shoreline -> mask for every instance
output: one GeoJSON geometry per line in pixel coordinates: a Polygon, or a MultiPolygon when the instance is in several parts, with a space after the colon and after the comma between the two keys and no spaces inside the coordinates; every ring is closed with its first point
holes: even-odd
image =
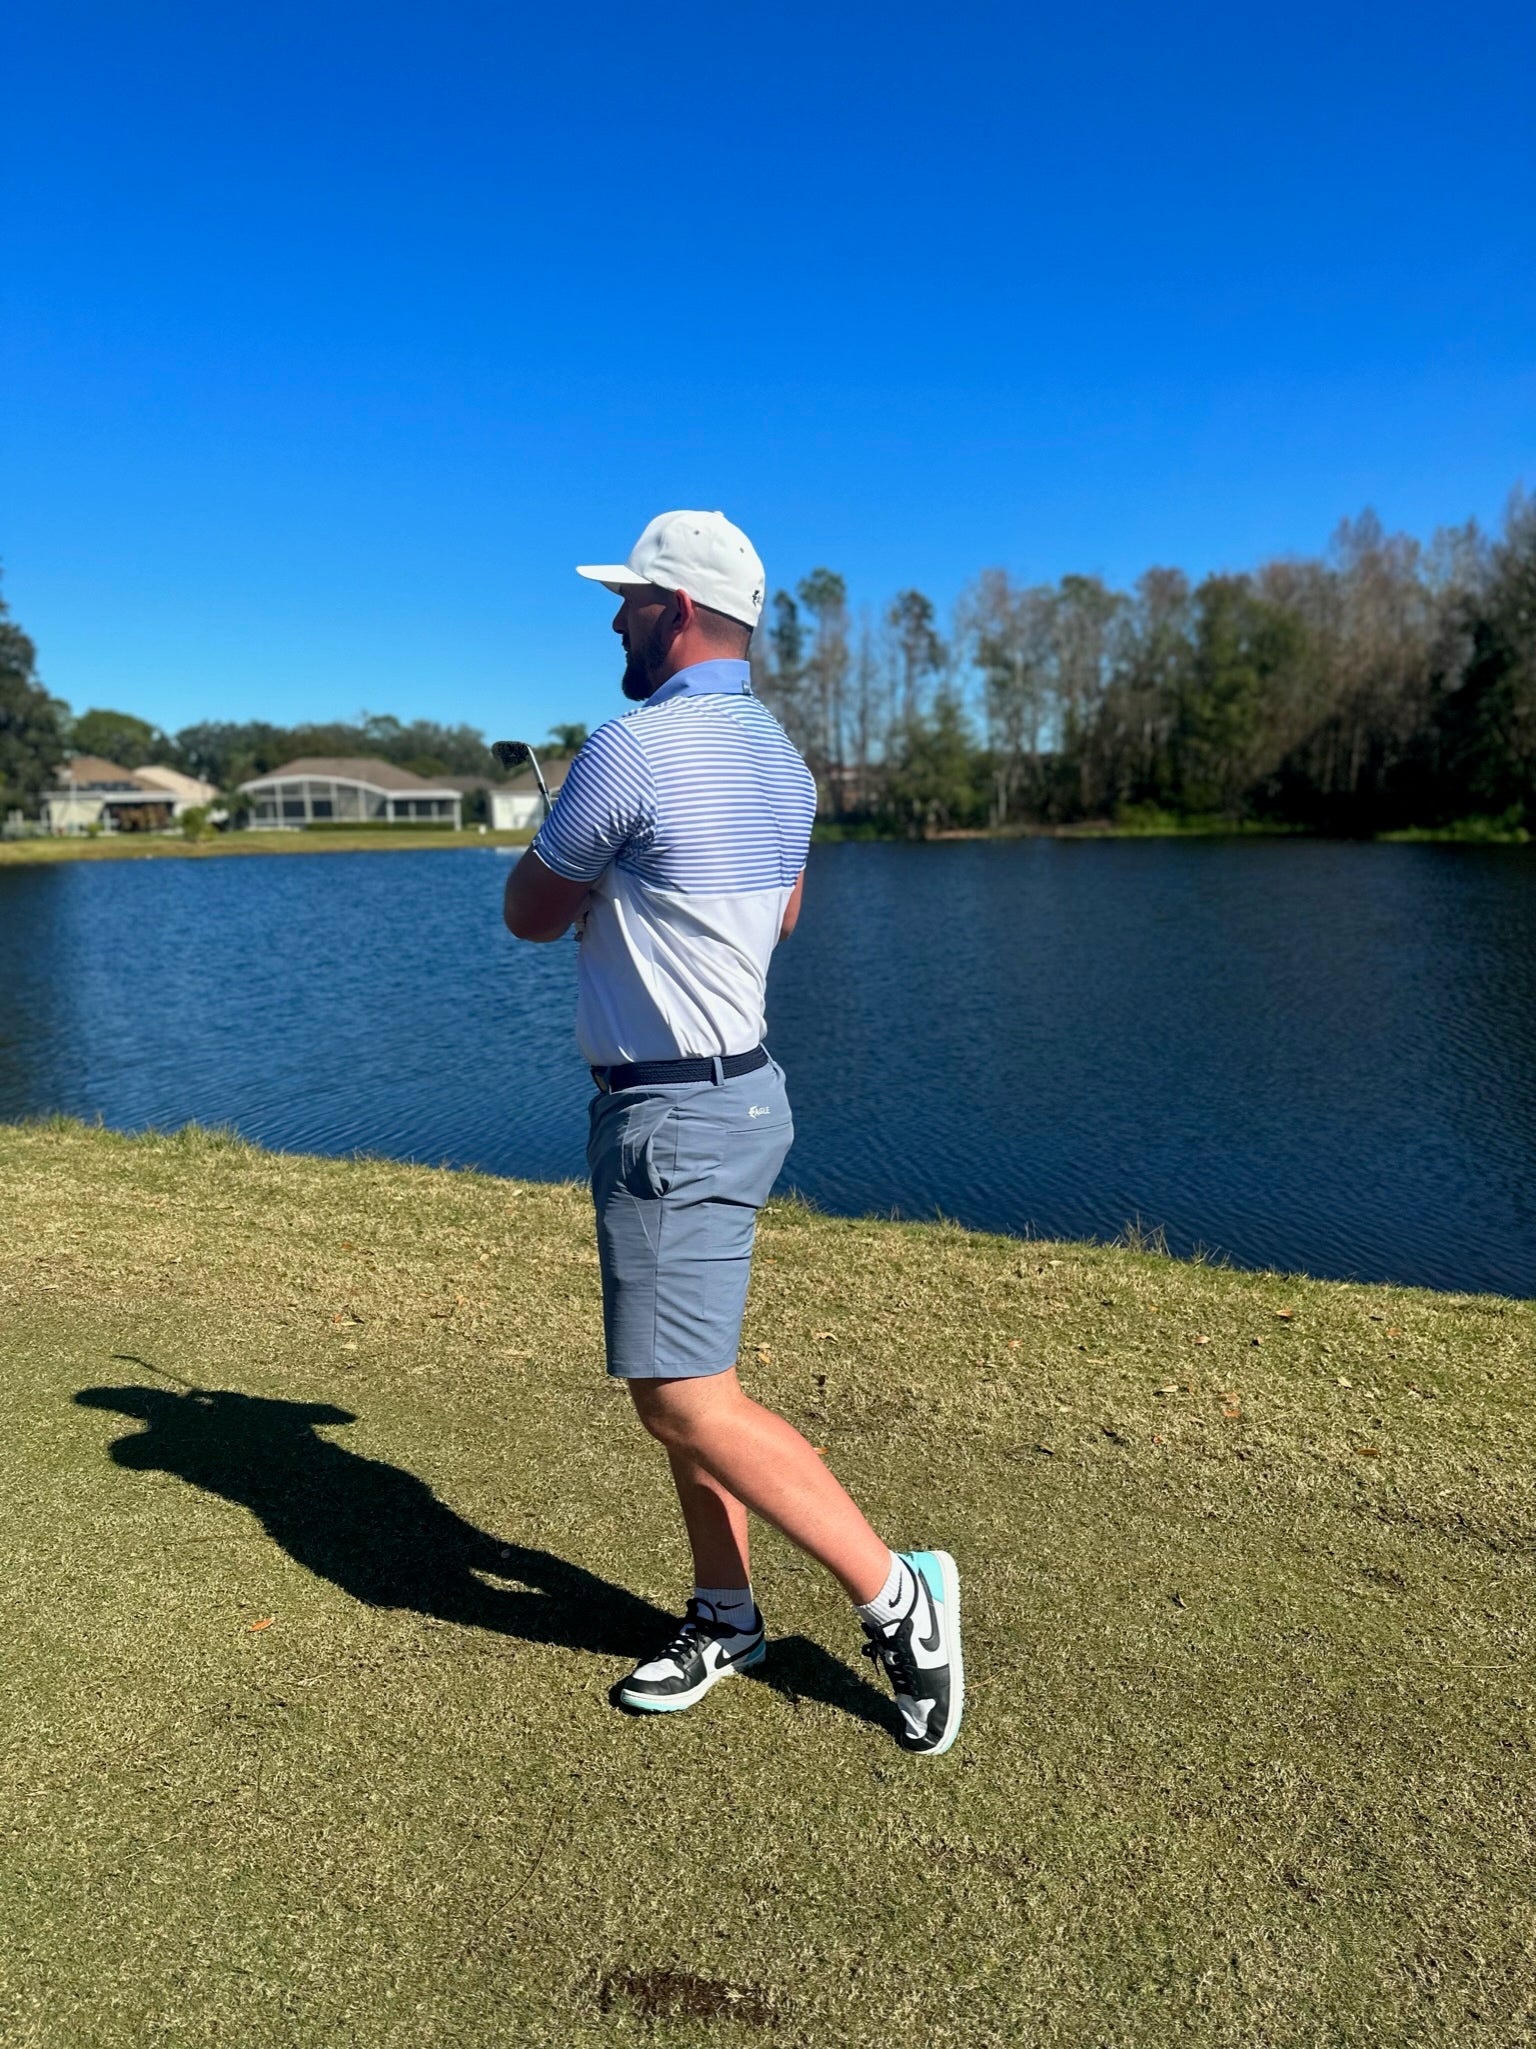
{"type": "MultiPolygon", "coordinates": [[[[0,868],[50,865],[75,861],[185,859],[520,847],[532,843],[531,831],[413,832],[407,829],[398,832],[320,833],[239,831],[194,841],[172,835],[115,834],[98,837],[0,839],[0,868]]],[[[1427,844],[1469,846],[1531,845],[1533,836],[1526,828],[1501,831],[1456,828],[1405,828],[1373,835],[1334,834],[1264,823],[1120,825],[1104,821],[1051,826],[946,829],[919,839],[822,824],[813,829],[812,845],[874,844],[916,846],[975,841],[1001,842],[1046,839],[1068,841],[1203,839],[1285,839],[1346,844],[1427,844]]]]}
{"type": "Polygon", "coordinates": [[[407,828],[397,831],[361,832],[237,831],[195,840],[170,835],[120,833],[96,837],[29,838],[0,841],[0,867],[40,865],[69,861],[176,858],[204,859],[232,856],[287,855],[434,850],[448,848],[522,846],[534,837],[527,831],[413,831],[407,828]]]}
{"type": "Polygon", "coordinates": [[[832,821],[820,822],[813,830],[813,844],[874,843],[916,845],[967,841],[1055,840],[1284,839],[1355,844],[1527,845],[1536,837],[1528,828],[1489,828],[1478,820],[1445,827],[1406,827],[1378,833],[1351,834],[1262,821],[1163,821],[1147,824],[1100,820],[1058,824],[1024,824],[1001,827],[946,828],[921,837],[841,826],[832,821]]]}
{"type": "MultiPolygon", "coordinates": [[[[1095,1258],[1127,1256],[1157,1262],[1177,1271],[1287,1287],[1345,1289],[1463,1304],[1477,1302],[1536,1313],[1536,1295],[1418,1281],[1331,1275],[1306,1269],[1247,1264],[1219,1249],[1198,1246],[1191,1254],[1169,1249],[1163,1229],[1131,1221],[1110,1237],[1056,1238],[970,1224],[939,1212],[907,1213],[896,1207],[846,1212],[822,1207],[793,1188],[773,1194],[763,1213],[838,1230],[882,1230],[934,1235],[935,1241],[975,1241],[1021,1259],[1038,1256],[1095,1258]]],[[[53,1135],[62,1141],[91,1140],[116,1150],[183,1148],[193,1153],[237,1155],[324,1172],[367,1168],[439,1176],[517,1195],[539,1190],[587,1196],[586,1180],[535,1180],[473,1165],[433,1164],[362,1149],[345,1152],[289,1150],[246,1137],[232,1125],[189,1122],[128,1128],[62,1111],[44,1111],[17,1119],[0,1118],[0,1160],[8,1142],[53,1135]]]]}

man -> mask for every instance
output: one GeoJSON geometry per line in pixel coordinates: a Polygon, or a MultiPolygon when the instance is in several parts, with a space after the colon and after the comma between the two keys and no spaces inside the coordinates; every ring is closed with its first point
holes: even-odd
{"type": "Polygon", "coordinates": [[[798,921],[816,787],[802,759],[751,690],[747,651],[764,599],[764,568],[746,536],[719,513],[681,511],[653,519],[623,564],[579,568],[621,598],[613,624],[627,655],[621,688],[637,707],[599,727],[575,757],[552,813],[507,882],[504,920],[519,939],[553,942],[575,922],[580,939],[576,1036],[595,1081],[588,1148],[599,1247],[608,1371],[627,1383],[642,1425],[665,1447],[692,1551],[696,1584],[680,1626],[619,1688],[624,1704],[650,1713],[688,1709],[722,1678],[762,1661],[765,1629],[750,1586],[747,1513],[769,1521],[840,1580],[896,1693],[907,1750],[937,1756],[955,1741],[963,1702],[956,1567],[945,1551],[892,1552],[801,1434],[743,1392],[735,1368],[756,1223],[794,1135],[782,1072],[763,1047],[765,982],[772,949],[798,921]]]}

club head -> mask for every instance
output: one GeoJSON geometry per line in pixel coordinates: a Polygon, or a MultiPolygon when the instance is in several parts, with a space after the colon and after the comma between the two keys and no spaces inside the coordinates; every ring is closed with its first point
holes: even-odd
{"type": "Polygon", "coordinates": [[[528,743],[512,740],[502,740],[492,743],[491,751],[495,760],[504,768],[513,769],[525,766],[533,759],[533,750],[528,743]]]}

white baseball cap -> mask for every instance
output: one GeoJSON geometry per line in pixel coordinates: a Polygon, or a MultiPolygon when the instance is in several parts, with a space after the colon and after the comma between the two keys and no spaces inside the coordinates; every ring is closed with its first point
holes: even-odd
{"type": "Polygon", "coordinates": [[[670,591],[684,590],[698,603],[753,628],[758,624],[763,604],[766,577],[763,565],[747,536],[719,511],[673,511],[655,517],[645,528],[623,565],[578,565],[577,574],[599,582],[618,595],[638,586],[653,586],[670,591]]]}

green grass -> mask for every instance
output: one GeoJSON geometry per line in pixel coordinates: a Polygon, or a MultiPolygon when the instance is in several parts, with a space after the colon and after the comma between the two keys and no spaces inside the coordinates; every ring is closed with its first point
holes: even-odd
{"type": "MultiPolygon", "coordinates": [[[[1306,837],[1306,828],[1273,821],[1234,818],[1225,814],[1179,814],[1152,806],[1124,806],[1114,817],[1055,824],[1021,822],[1000,827],[970,827],[941,829],[927,836],[931,840],[1055,838],[1064,839],[1162,838],[1167,837],[1306,837]]],[[[819,821],[813,829],[812,840],[819,843],[882,840],[908,841],[910,835],[897,828],[866,822],[819,821]]]]}
{"type": "Polygon", "coordinates": [[[1519,844],[1530,843],[1532,834],[1523,821],[1524,815],[1520,806],[1499,816],[1472,816],[1440,827],[1412,827],[1382,834],[1379,838],[1389,842],[1425,843],[1519,844]]]}
{"type": "Polygon", "coordinates": [[[644,1722],[615,1713],[606,1696],[689,1580],[662,1462],[601,1372],[595,1264],[584,1192],[392,1165],[271,1156],[207,1133],[129,1141],[65,1123],[1,1131],[5,1715],[0,1722],[0,2039],[11,2049],[631,2044],[974,2045],[1514,2049],[1535,2027],[1532,1575],[1536,1530],[1532,1304],[1228,1272],[1123,1249],[1029,1243],[771,1206],[743,1342],[750,1383],[807,1431],[895,1541],[948,1545],[965,1573],[971,1702],[952,1756],[918,1763],[896,1750],[841,1595],[772,1535],[760,1540],[757,1583],[775,1640],[761,1680],[722,1687],[693,1714],[644,1722]]]}
{"type": "Polygon", "coordinates": [[[1120,806],[1111,829],[1116,837],[1292,837],[1304,834],[1305,829],[1295,824],[1271,819],[1237,818],[1225,813],[1177,813],[1152,804],[1120,806]]]}
{"type": "Polygon", "coordinates": [[[84,860],[163,858],[216,858],[264,854],[291,855],[344,852],[526,844],[533,836],[528,832],[426,829],[404,826],[396,828],[318,831],[236,831],[192,840],[183,836],[119,833],[112,835],[0,840],[0,866],[84,860]]]}

